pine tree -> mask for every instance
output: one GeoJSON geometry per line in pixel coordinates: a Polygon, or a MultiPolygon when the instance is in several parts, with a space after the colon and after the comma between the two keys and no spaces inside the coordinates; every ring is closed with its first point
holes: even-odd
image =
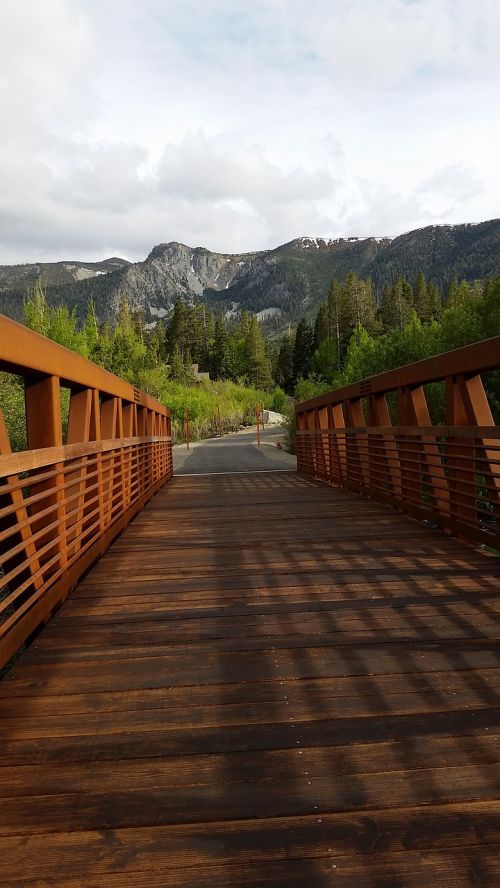
{"type": "Polygon", "coordinates": [[[338,360],[339,362],[342,351],[342,344],[347,338],[347,330],[349,326],[348,317],[347,305],[343,289],[339,281],[335,278],[331,284],[327,302],[329,336],[336,341],[338,360]]]}
{"type": "Polygon", "coordinates": [[[420,271],[417,278],[414,300],[414,305],[418,318],[423,322],[427,322],[431,317],[430,304],[428,290],[425,276],[422,270],[420,271]]]}
{"type": "Polygon", "coordinates": [[[193,385],[196,381],[193,369],[193,363],[191,353],[189,348],[187,348],[184,355],[183,360],[183,371],[184,369],[183,383],[187,385],[193,385]]]}
{"type": "Polygon", "coordinates": [[[117,320],[117,326],[123,333],[128,335],[134,332],[134,324],[132,314],[128,300],[126,296],[122,296],[120,299],[119,304],[117,320]]]}
{"type": "Polygon", "coordinates": [[[433,281],[428,285],[429,319],[437,319],[441,314],[443,306],[440,292],[437,284],[433,281]]]}
{"type": "Polygon", "coordinates": [[[370,332],[375,331],[377,327],[376,318],[377,308],[372,289],[371,279],[361,280],[355,272],[350,272],[347,276],[343,288],[343,298],[345,307],[347,332],[349,338],[356,326],[361,325],[370,332]]]}
{"type": "Polygon", "coordinates": [[[270,339],[266,338],[264,339],[265,353],[267,358],[270,371],[273,381],[275,380],[276,376],[278,354],[278,350],[274,343],[270,339]]]}
{"type": "Polygon", "coordinates": [[[457,304],[459,289],[458,281],[455,279],[450,282],[448,287],[445,300],[445,304],[446,308],[453,308],[457,304]]]}
{"type": "Polygon", "coordinates": [[[314,335],[311,327],[303,317],[299,322],[297,327],[293,353],[293,380],[294,384],[301,378],[306,379],[309,373],[311,361],[314,349],[314,335]]]}
{"type": "Polygon", "coordinates": [[[159,319],[152,330],[151,337],[154,343],[153,347],[156,353],[158,362],[162,363],[167,360],[166,343],[166,329],[165,322],[161,319],[159,319]]]}
{"type": "Polygon", "coordinates": [[[215,324],[214,339],[210,354],[210,372],[212,377],[216,379],[226,379],[230,377],[231,373],[231,357],[229,337],[224,318],[221,316],[216,319],[215,324]]]}
{"type": "Polygon", "coordinates": [[[171,360],[176,346],[178,347],[181,357],[186,347],[186,306],[182,299],[178,298],[174,305],[173,313],[168,323],[166,335],[166,353],[171,360]]]}
{"type": "Polygon", "coordinates": [[[379,309],[380,318],[385,329],[389,329],[389,325],[392,318],[392,288],[390,284],[386,282],[383,287],[379,309]]]}
{"type": "Polygon", "coordinates": [[[249,334],[252,322],[252,316],[246,309],[242,313],[239,325],[238,331],[239,335],[242,339],[246,339],[249,334]]]}
{"type": "Polygon", "coordinates": [[[404,298],[410,309],[410,312],[414,307],[414,294],[412,285],[403,277],[403,294],[404,298]]]}
{"type": "Polygon", "coordinates": [[[247,369],[247,378],[250,383],[255,386],[262,389],[268,389],[272,388],[273,382],[270,369],[269,360],[266,354],[265,344],[261,328],[256,318],[252,317],[250,323],[250,327],[246,339],[245,346],[247,369]]]}
{"type": "Polygon", "coordinates": [[[199,369],[203,371],[209,371],[210,367],[210,351],[213,344],[215,333],[215,316],[213,312],[207,311],[206,306],[203,304],[199,306],[200,322],[200,337],[199,350],[196,355],[196,359],[199,364],[199,369]]]}
{"type": "Polygon", "coordinates": [[[412,311],[412,306],[409,300],[409,291],[403,278],[399,276],[391,287],[384,286],[380,312],[382,321],[386,330],[390,330],[396,328],[402,331],[408,322],[412,311]]]}
{"type": "Polygon", "coordinates": [[[84,325],[84,332],[87,354],[92,357],[99,340],[99,327],[94,299],[90,298],[87,304],[87,310],[84,325]]]}
{"type": "Polygon", "coordinates": [[[276,380],[279,386],[283,388],[285,392],[291,394],[293,389],[293,361],[294,339],[293,335],[290,330],[285,334],[278,356],[276,370],[276,380]]]}
{"type": "Polygon", "coordinates": [[[185,377],[185,372],[183,358],[178,343],[175,343],[170,360],[170,378],[177,382],[183,382],[185,377]]]}
{"type": "Polygon", "coordinates": [[[329,338],[329,326],[328,307],[327,303],[322,303],[319,308],[315,323],[314,334],[314,348],[317,349],[323,341],[329,338]]]}

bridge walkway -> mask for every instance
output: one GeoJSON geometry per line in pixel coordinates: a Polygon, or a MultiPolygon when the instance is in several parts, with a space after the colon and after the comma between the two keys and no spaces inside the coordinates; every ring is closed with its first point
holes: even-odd
{"type": "Polygon", "coordinates": [[[160,491],[97,563],[0,684],[0,885],[62,888],[203,888],[302,888],[306,886],[492,886],[500,883],[500,656],[498,632],[500,561],[380,504],[292,472],[177,477],[160,491]]]}

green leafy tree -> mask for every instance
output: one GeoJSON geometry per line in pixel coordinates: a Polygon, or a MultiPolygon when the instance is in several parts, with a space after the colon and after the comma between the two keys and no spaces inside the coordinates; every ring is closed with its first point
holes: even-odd
{"type": "Polygon", "coordinates": [[[273,410],[279,413],[283,413],[286,407],[287,401],[286,395],[282,388],[276,385],[272,393],[272,402],[271,406],[273,410]]]}
{"type": "Polygon", "coordinates": [[[41,278],[38,278],[33,289],[28,295],[24,303],[24,318],[25,324],[33,330],[43,335],[47,335],[49,327],[49,308],[47,302],[45,289],[41,278]]]}
{"type": "Polygon", "coordinates": [[[463,307],[468,304],[472,297],[471,290],[466,280],[459,282],[459,284],[455,281],[450,284],[446,301],[446,308],[451,309],[463,307]]]}
{"type": "Polygon", "coordinates": [[[92,358],[96,350],[99,340],[99,326],[94,299],[90,298],[87,304],[87,310],[83,330],[84,337],[87,355],[92,358]]]}
{"type": "Polygon", "coordinates": [[[327,338],[322,341],[313,354],[311,364],[311,370],[313,374],[318,380],[330,383],[333,385],[338,371],[337,367],[338,363],[337,346],[333,339],[327,338]]]}

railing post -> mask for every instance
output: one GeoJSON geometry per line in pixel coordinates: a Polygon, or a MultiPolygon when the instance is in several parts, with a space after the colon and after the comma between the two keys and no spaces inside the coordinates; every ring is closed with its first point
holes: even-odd
{"type": "MultiPolygon", "coordinates": [[[[494,426],[494,420],[480,374],[460,379],[460,386],[466,410],[471,424],[481,427],[494,426]]],[[[495,448],[495,440],[482,438],[483,458],[487,470],[492,476],[493,485],[500,497],[500,473],[497,465],[498,455],[497,451],[491,448],[495,448]]]]}
{"type": "MultiPolygon", "coordinates": [[[[449,491],[443,465],[435,437],[431,435],[421,435],[417,444],[421,459],[421,484],[426,483],[430,494],[433,498],[437,510],[444,515],[449,514],[449,491]]],[[[432,423],[423,386],[417,386],[410,389],[409,395],[415,426],[431,428],[432,423]]],[[[424,489],[422,485],[420,495],[423,500],[424,489]]]]}
{"type": "MultiPolygon", "coordinates": [[[[13,534],[6,534],[13,526],[19,528],[19,538],[23,544],[28,575],[30,576],[35,590],[41,587],[43,583],[43,578],[40,571],[40,564],[37,553],[37,545],[33,540],[32,522],[25,505],[22,491],[18,483],[18,476],[6,476],[7,485],[12,488],[8,493],[0,498],[0,508],[11,506],[15,507],[12,513],[0,520],[0,531],[10,543],[10,549],[14,548],[13,534]]],[[[0,456],[12,454],[11,447],[2,411],[0,409],[0,456]]],[[[22,552],[10,559],[7,550],[1,564],[4,574],[23,562],[22,552]]]]}
{"type": "Polygon", "coordinates": [[[369,431],[369,468],[370,488],[384,487],[382,477],[384,477],[390,493],[397,499],[401,499],[401,470],[396,443],[394,435],[382,430],[392,428],[392,423],[385,394],[369,394],[368,399],[368,410],[369,414],[368,421],[370,427],[379,427],[381,431],[380,435],[373,431],[369,431]]]}
{"type": "Polygon", "coordinates": [[[170,417],[165,417],[165,422],[166,430],[165,432],[166,436],[170,438],[170,441],[166,443],[167,453],[167,474],[168,478],[172,477],[173,471],[172,446],[171,438],[172,434],[172,423],[170,417]]]}
{"type": "MultiPolygon", "coordinates": [[[[454,435],[447,451],[448,482],[450,494],[450,511],[452,516],[460,522],[477,524],[477,511],[475,505],[475,449],[473,440],[454,435]],[[466,485],[462,484],[465,478],[466,485]],[[472,487],[468,486],[472,481],[472,487]]],[[[450,427],[465,427],[469,425],[469,418],[463,399],[459,381],[453,377],[448,377],[446,381],[446,394],[447,422],[450,427]]]]}
{"type": "MultiPolygon", "coordinates": [[[[477,489],[481,486],[477,479],[484,475],[491,481],[491,505],[494,509],[498,520],[500,496],[500,469],[498,465],[499,453],[494,439],[488,440],[481,434],[477,439],[465,438],[457,438],[452,449],[451,464],[452,505],[458,519],[477,526],[478,522],[477,489]]],[[[476,426],[484,429],[495,424],[480,375],[476,374],[470,377],[458,376],[450,379],[447,386],[448,398],[448,418],[451,426],[476,426]]]]}
{"type": "MultiPolygon", "coordinates": [[[[90,440],[101,441],[101,422],[100,395],[99,390],[94,388],[92,391],[92,405],[90,431],[90,440]]],[[[104,492],[102,464],[102,453],[96,453],[96,466],[98,493],[99,524],[101,534],[103,533],[105,525],[104,502],[104,492]]]]}
{"type": "MultiPolygon", "coordinates": [[[[38,381],[25,382],[25,399],[28,446],[31,450],[47,447],[62,447],[62,428],[60,394],[60,381],[58,376],[48,376],[38,381]]],[[[52,505],[54,518],[48,519],[50,523],[57,520],[57,527],[46,534],[38,544],[39,550],[53,539],[55,544],[50,547],[41,559],[42,564],[48,561],[53,562],[49,572],[53,573],[58,569],[63,570],[67,563],[67,547],[66,538],[64,478],[62,470],[62,463],[58,462],[53,465],[56,473],[53,481],[41,482],[36,485],[35,493],[47,492],[47,496],[32,505],[32,515],[52,505]],[[57,564],[55,563],[54,550],[58,553],[57,564]]],[[[35,522],[33,526],[37,531],[48,523],[44,518],[43,523],[35,522]]]]}
{"type": "Polygon", "coordinates": [[[296,425],[296,446],[297,470],[301,472],[307,472],[305,457],[305,443],[303,433],[305,429],[305,416],[303,412],[296,409],[295,415],[296,425]]]}
{"type": "Polygon", "coordinates": [[[347,427],[360,430],[353,433],[346,439],[347,453],[347,473],[352,479],[351,483],[356,487],[363,489],[368,486],[368,462],[366,426],[361,398],[357,398],[346,401],[347,419],[347,427]]]}
{"type": "MultiPolygon", "coordinates": [[[[147,446],[143,443],[138,446],[138,490],[139,496],[142,496],[146,487],[147,465],[147,446]]],[[[145,437],[147,433],[146,415],[147,411],[143,406],[138,406],[137,411],[137,433],[138,437],[145,437]]]]}
{"type": "Polygon", "coordinates": [[[335,433],[331,438],[330,451],[330,463],[332,467],[332,480],[336,480],[340,484],[345,486],[347,481],[347,450],[345,430],[345,417],[342,403],[331,405],[330,412],[332,426],[335,433]]]}
{"type": "Polygon", "coordinates": [[[421,451],[419,443],[415,436],[409,432],[405,433],[404,429],[418,425],[414,410],[410,387],[406,386],[398,389],[398,442],[401,473],[402,489],[405,493],[404,501],[408,501],[412,506],[420,506],[422,502],[421,451]]]}
{"type": "MultiPolygon", "coordinates": [[[[132,497],[131,483],[132,479],[133,455],[133,449],[131,445],[123,449],[124,469],[123,478],[126,507],[130,504],[132,497]]],[[[125,403],[122,408],[123,436],[125,439],[134,437],[135,404],[129,403],[125,403]]]]}
{"type": "MultiPolygon", "coordinates": [[[[68,550],[68,558],[76,555],[81,545],[81,538],[84,521],[85,500],[87,473],[87,457],[83,457],[78,460],[82,463],[81,467],[65,475],[66,485],[66,498],[71,497],[71,502],[68,512],[66,521],[68,550]]],[[[89,388],[71,394],[69,410],[67,436],[67,444],[84,443],[90,441],[90,431],[93,402],[93,391],[89,388]]]]}
{"type": "MultiPolygon", "coordinates": [[[[103,468],[103,493],[105,521],[106,525],[110,523],[113,519],[116,472],[117,461],[119,458],[114,451],[109,451],[105,456],[105,462],[106,468],[103,468]]],[[[117,419],[117,397],[112,397],[103,401],[101,405],[101,432],[103,440],[109,440],[116,439],[117,419]]]]}
{"type": "Polygon", "coordinates": [[[317,417],[319,441],[319,468],[320,476],[326,480],[331,481],[330,451],[329,442],[329,408],[326,406],[317,410],[317,417]]]}
{"type": "MultiPolygon", "coordinates": [[[[148,455],[147,472],[148,481],[147,486],[149,488],[153,486],[155,475],[154,455],[152,446],[148,442],[147,451],[148,455]]],[[[152,437],[154,434],[154,415],[153,411],[148,409],[146,413],[146,433],[147,437],[152,437]]]]}
{"type": "Polygon", "coordinates": [[[306,414],[306,429],[307,433],[306,438],[308,442],[311,466],[310,472],[316,477],[317,475],[317,438],[316,417],[316,413],[314,409],[309,409],[306,414]]]}

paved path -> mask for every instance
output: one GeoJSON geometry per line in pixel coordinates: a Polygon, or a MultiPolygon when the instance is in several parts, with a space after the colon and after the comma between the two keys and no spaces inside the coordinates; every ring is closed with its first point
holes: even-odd
{"type": "Polygon", "coordinates": [[[174,446],[174,471],[175,475],[198,474],[213,474],[217,473],[296,469],[296,457],[278,448],[276,444],[284,441],[285,433],[282,427],[270,426],[261,433],[261,448],[257,444],[256,427],[226,436],[193,443],[188,451],[185,445],[174,446]]]}

